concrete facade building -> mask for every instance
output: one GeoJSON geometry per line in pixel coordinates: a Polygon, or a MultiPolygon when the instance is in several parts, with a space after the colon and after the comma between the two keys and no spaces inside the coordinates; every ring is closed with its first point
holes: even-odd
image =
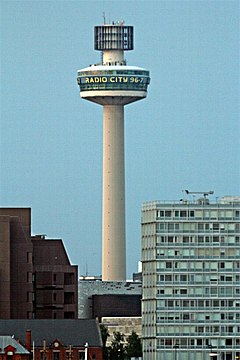
{"type": "Polygon", "coordinates": [[[152,202],[142,205],[142,248],[143,282],[142,316],[143,336],[143,360],[234,360],[240,358],[240,197],[223,197],[220,202],[211,202],[205,197],[196,201],[185,200],[178,202],[152,202]]]}
{"type": "Polygon", "coordinates": [[[107,340],[107,346],[110,346],[112,341],[114,338],[114,332],[119,332],[123,334],[124,334],[124,339],[127,344],[127,337],[131,335],[133,330],[141,339],[142,335],[142,330],[141,317],[137,317],[130,316],[132,317],[102,317],[101,321],[104,326],[108,329],[109,336],[107,340]]]}
{"type": "Polygon", "coordinates": [[[131,316],[135,317],[141,315],[141,304],[142,284],[139,282],[113,282],[94,280],[89,280],[84,278],[78,282],[78,318],[94,318],[98,317],[100,322],[102,317],[124,317],[131,316]]]}
{"type": "Polygon", "coordinates": [[[43,236],[31,236],[31,208],[0,208],[0,319],[22,319],[45,318],[77,318],[77,266],[72,266],[69,261],[62,240],[48,240],[43,236]]]}
{"type": "Polygon", "coordinates": [[[110,336],[107,341],[107,346],[110,345],[113,338],[113,332],[118,331],[124,334],[126,340],[133,330],[141,337],[141,310],[142,284],[139,282],[124,281],[112,282],[107,281],[103,282],[97,278],[95,280],[91,277],[83,277],[79,282],[79,301],[78,305],[79,311],[79,318],[97,318],[100,323],[107,327],[110,336]]]}
{"type": "Polygon", "coordinates": [[[101,51],[102,55],[102,62],[78,71],[78,76],[77,78],[80,89],[80,97],[103,106],[103,184],[102,207],[102,281],[126,281],[126,250],[125,227],[125,181],[124,158],[124,106],[130,103],[143,99],[147,96],[147,88],[150,80],[148,71],[139,67],[131,66],[127,66],[124,56],[124,51],[133,50],[133,26],[125,26],[123,21],[118,22],[95,27],[94,37],[95,43],[95,50],[101,51]]]}

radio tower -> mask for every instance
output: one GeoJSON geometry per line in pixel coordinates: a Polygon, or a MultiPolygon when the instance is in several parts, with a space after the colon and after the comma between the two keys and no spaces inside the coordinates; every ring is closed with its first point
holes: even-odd
{"type": "Polygon", "coordinates": [[[94,37],[95,50],[102,51],[102,63],[93,65],[78,71],[78,75],[77,79],[80,89],[80,97],[103,106],[103,182],[102,205],[102,281],[122,281],[126,280],[126,250],[125,227],[125,186],[124,163],[124,105],[143,99],[147,96],[147,88],[150,81],[149,75],[149,71],[139,67],[133,66],[127,66],[124,56],[124,51],[133,50],[133,26],[125,26],[123,21],[118,21],[117,23],[107,24],[100,26],[95,26],[94,37]]]}

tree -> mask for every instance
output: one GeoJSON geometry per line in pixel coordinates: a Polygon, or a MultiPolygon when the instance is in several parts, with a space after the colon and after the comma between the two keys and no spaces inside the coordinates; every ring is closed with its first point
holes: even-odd
{"type": "Polygon", "coordinates": [[[110,360],[124,360],[126,355],[124,343],[124,335],[119,332],[113,332],[114,337],[111,343],[110,352],[110,360]]]}
{"type": "Polygon", "coordinates": [[[141,341],[139,337],[134,330],[131,334],[127,339],[127,344],[125,349],[126,349],[127,356],[128,358],[135,357],[141,357],[142,355],[142,348],[141,341]]]}
{"type": "Polygon", "coordinates": [[[106,346],[107,339],[110,335],[108,331],[107,327],[102,324],[100,326],[101,335],[103,344],[103,359],[106,360],[108,359],[108,348],[106,346]]]}

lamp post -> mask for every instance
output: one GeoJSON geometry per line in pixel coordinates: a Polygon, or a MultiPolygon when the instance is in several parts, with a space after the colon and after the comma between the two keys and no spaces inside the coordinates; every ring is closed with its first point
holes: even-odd
{"type": "Polygon", "coordinates": [[[84,346],[85,346],[85,360],[89,359],[88,358],[88,342],[86,342],[84,346]]]}

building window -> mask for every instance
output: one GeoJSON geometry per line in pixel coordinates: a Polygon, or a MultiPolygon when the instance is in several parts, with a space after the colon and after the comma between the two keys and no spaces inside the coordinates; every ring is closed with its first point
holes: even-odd
{"type": "Polygon", "coordinates": [[[185,217],[186,219],[187,215],[187,211],[185,210],[181,210],[180,213],[180,217],[185,217]]]}
{"type": "Polygon", "coordinates": [[[213,223],[213,231],[219,231],[219,223],[213,223]]]}
{"type": "Polygon", "coordinates": [[[167,347],[171,347],[172,345],[172,339],[165,339],[165,346],[167,347]]]}
{"type": "Polygon", "coordinates": [[[197,346],[200,347],[202,346],[202,339],[197,339],[197,346]]]}
{"type": "Polygon", "coordinates": [[[59,352],[54,351],[53,354],[53,360],[59,360],[60,356],[60,352],[58,351],[59,352]]]}
{"type": "Polygon", "coordinates": [[[74,293],[72,292],[65,292],[64,295],[64,304],[73,304],[74,302],[74,293]]]}
{"type": "Polygon", "coordinates": [[[226,339],[226,346],[232,346],[232,339],[226,339]]]}
{"type": "Polygon", "coordinates": [[[74,319],[74,312],[69,312],[71,311],[67,312],[64,312],[64,319],[74,319]]]}
{"type": "Polygon", "coordinates": [[[168,230],[170,231],[174,231],[174,224],[173,223],[169,223],[168,226],[168,230]]]}
{"type": "Polygon", "coordinates": [[[84,360],[85,358],[85,352],[84,351],[80,351],[79,354],[79,360],[84,360]]]}
{"type": "Polygon", "coordinates": [[[67,285],[73,285],[74,283],[74,273],[64,273],[64,284],[67,285]]]}
{"type": "Polygon", "coordinates": [[[48,358],[47,353],[43,351],[41,351],[40,354],[40,360],[47,360],[48,358]]]}
{"type": "Polygon", "coordinates": [[[180,275],[180,281],[185,282],[187,281],[187,275],[180,275]]]}

